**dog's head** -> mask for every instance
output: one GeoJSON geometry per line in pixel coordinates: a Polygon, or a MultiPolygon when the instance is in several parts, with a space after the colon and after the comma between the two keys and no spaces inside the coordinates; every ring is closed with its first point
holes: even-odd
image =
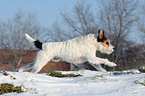
{"type": "Polygon", "coordinates": [[[103,53],[110,54],[114,51],[114,47],[110,44],[110,40],[105,37],[105,33],[103,29],[103,33],[101,29],[99,29],[98,34],[97,41],[99,42],[99,46],[98,50],[103,53]]]}

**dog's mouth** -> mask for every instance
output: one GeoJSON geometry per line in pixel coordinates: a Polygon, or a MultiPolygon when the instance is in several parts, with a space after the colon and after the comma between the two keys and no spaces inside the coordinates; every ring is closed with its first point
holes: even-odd
{"type": "Polygon", "coordinates": [[[107,53],[110,54],[113,52],[114,52],[114,46],[110,45],[109,47],[110,51],[109,49],[110,52],[107,53]]]}
{"type": "Polygon", "coordinates": [[[109,52],[106,52],[106,54],[110,54],[114,52],[114,50],[113,50],[109,52]]]}

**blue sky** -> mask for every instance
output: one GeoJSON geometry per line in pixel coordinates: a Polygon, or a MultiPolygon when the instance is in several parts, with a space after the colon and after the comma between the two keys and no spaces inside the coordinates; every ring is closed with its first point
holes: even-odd
{"type": "MultiPolygon", "coordinates": [[[[19,10],[25,10],[23,11],[27,13],[31,13],[33,12],[37,14],[38,20],[42,26],[47,27],[51,27],[53,23],[59,19],[60,18],[59,13],[60,15],[60,11],[64,11],[64,10],[68,11],[72,11],[73,6],[79,1],[81,0],[0,0],[0,21],[4,21],[9,19],[12,18],[13,18],[14,14],[19,10]]],[[[97,7],[96,8],[97,3],[96,0],[85,0],[88,2],[91,4],[92,4],[93,10],[95,11],[97,7]]],[[[136,37],[136,34],[135,33],[130,35],[130,38],[134,38],[136,37]]],[[[139,42],[140,42],[140,35],[137,36],[138,38],[134,41],[139,42]]],[[[142,1],[145,5],[144,0],[140,0],[142,4],[142,1]]]]}
{"type": "MultiPolygon", "coordinates": [[[[43,26],[47,27],[52,25],[52,23],[54,23],[58,18],[59,20],[59,17],[60,11],[64,11],[64,10],[68,11],[72,10],[73,6],[79,1],[81,0],[0,0],[0,19],[1,21],[5,20],[9,20],[8,19],[13,17],[15,13],[19,10],[24,10],[25,13],[34,13],[32,12],[36,13],[37,16],[39,21],[43,26]]],[[[88,0],[90,1],[85,0],[88,2],[93,5],[94,5],[95,2],[96,4],[96,0],[88,0]]]]}
{"type": "Polygon", "coordinates": [[[78,0],[0,0],[0,20],[7,20],[8,18],[12,18],[16,12],[20,9],[24,10],[27,14],[28,11],[28,13],[35,12],[37,14],[39,22],[44,26],[47,26],[52,25],[52,24],[58,17],[60,10],[67,9],[71,9],[72,7],[78,0]]]}

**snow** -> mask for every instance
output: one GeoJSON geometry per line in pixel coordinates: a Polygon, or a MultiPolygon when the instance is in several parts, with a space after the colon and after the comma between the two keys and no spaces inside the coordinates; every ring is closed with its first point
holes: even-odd
{"type": "MultiPolygon", "coordinates": [[[[10,75],[6,76],[1,73],[0,74],[0,83],[11,83],[15,85],[15,86],[19,86],[21,85],[24,87],[22,87],[25,92],[21,93],[11,93],[3,94],[3,96],[143,96],[145,93],[145,86],[144,86],[140,84],[135,84],[134,81],[137,80],[141,82],[145,82],[145,75],[144,73],[136,74],[128,74],[116,75],[112,74],[115,72],[101,72],[85,70],[80,70],[82,71],[60,71],[63,73],[69,73],[80,74],[83,76],[79,77],[70,77],[60,78],[48,76],[49,75],[40,73],[38,74],[26,72],[6,72],[10,75]],[[15,78],[17,79],[12,79],[15,78]]],[[[126,72],[131,72],[138,73],[138,71],[136,70],[130,70],[128,71],[123,71],[126,72]]]]}

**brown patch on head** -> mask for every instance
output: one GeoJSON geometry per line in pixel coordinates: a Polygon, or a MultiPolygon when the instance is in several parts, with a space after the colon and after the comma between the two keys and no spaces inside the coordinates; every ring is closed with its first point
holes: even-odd
{"type": "Polygon", "coordinates": [[[104,40],[102,41],[104,42],[98,42],[101,44],[105,47],[109,48],[110,42],[110,40],[108,39],[104,40]]]}
{"type": "Polygon", "coordinates": [[[110,40],[105,37],[105,33],[103,29],[103,33],[101,29],[99,29],[98,34],[98,36],[97,41],[105,47],[109,48],[110,44],[110,40]]]}

